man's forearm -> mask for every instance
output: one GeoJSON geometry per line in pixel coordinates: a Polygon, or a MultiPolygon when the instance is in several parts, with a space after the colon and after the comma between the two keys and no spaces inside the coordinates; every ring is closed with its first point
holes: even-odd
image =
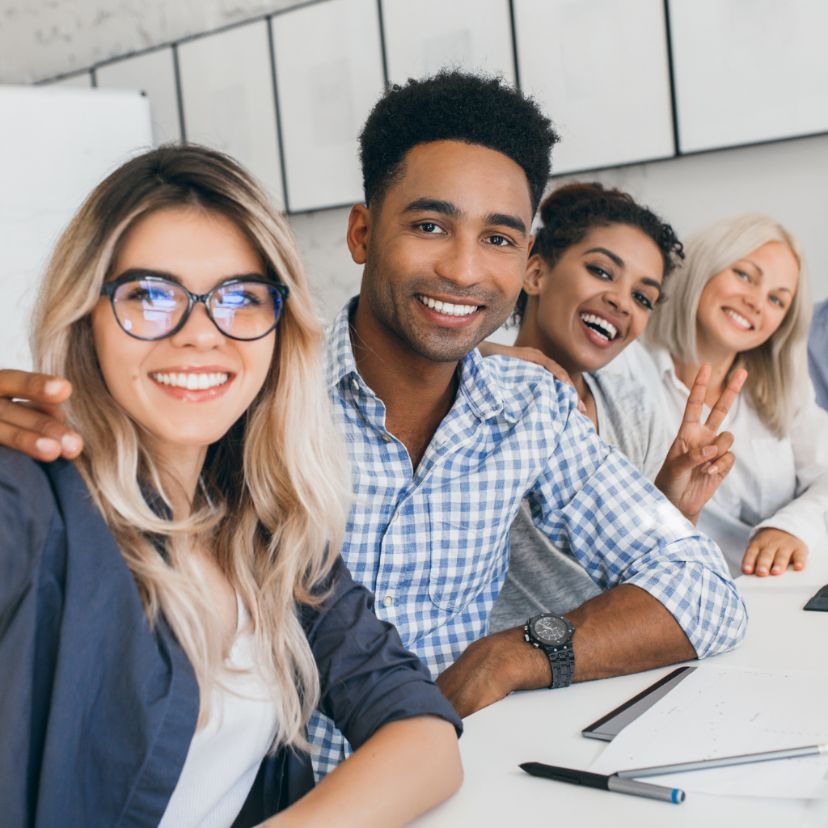
{"type": "Polygon", "coordinates": [[[574,681],[584,681],[637,672],[680,661],[697,658],[697,654],[688,638],[671,613],[656,599],[644,590],[630,584],[622,584],[593,598],[566,615],[575,626],[573,645],[575,656],[574,681]]]}
{"type": "MultiPolygon", "coordinates": [[[[575,681],[583,681],[636,672],[696,657],[696,652],[682,629],[667,609],[647,592],[632,585],[620,585],[593,598],[566,615],[574,625],[575,681]]],[[[523,640],[523,629],[518,627],[488,636],[474,643],[438,679],[439,687],[463,717],[504,697],[513,691],[549,687],[551,683],[551,668],[546,654],[523,640]]]]}

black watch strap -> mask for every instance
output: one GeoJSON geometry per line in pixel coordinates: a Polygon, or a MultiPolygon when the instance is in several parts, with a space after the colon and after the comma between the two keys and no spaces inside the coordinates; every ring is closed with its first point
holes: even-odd
{"type": "Polygon", "coordinates": [[[552,682],[550,686],[553,689],[569,686],[572,682],[574,670],[574,653],[571,642],[555,648],[544,648],[550,663],[552,674],[552,682]]]}

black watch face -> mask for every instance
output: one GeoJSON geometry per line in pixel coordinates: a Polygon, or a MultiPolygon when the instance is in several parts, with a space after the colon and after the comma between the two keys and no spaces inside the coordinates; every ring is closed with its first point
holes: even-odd
{"type": "Polygon", "coordinates": [[[555,646],[560,645],[566,642],[570,636],[569,628],[565,620],[559,617],[550,615],[544,615],[533,620],[531,629],[536,639],[544,645],[555,646]]]}

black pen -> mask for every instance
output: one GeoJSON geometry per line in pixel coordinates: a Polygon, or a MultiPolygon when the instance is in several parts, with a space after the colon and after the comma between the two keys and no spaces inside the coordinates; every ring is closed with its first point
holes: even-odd
{"type": "Polygon", "coordinates": [[[527,762],[520,765],[521,769],[531,775],[582,786],[590,787],[680,804],[685,800],[684,790],[619,778],[616,774],[606,775],[554,766],[536,762],[527,762]]]}

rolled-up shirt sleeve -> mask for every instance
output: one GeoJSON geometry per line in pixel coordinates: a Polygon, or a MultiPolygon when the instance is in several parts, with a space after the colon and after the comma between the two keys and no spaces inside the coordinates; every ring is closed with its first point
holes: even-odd
{"type": "Polygon", "coordinates": [[[600,441],[589,420],[571,407],[563,422],[556,448],[528,497],[534,524],[555,545],[569,552],[604,590],[623,583],[639,586],[663,604],[687,635],[699,658],[732,649],[745,637],[747,619],[746,609],[716,543],[697,531],[678,511],[621,453],[600,441]]]}
{"type": "Polygon", "coordinates": [[[319,709],[331,719],[356,750],[385,723],[425,715],[436,716],[452,723],[459,735],[462,731],[461,722],[455,710],[438,689],[420,660],[403,646],[395,627],[378,619],[373,611],[373,597],[365,588],[355,583],[340,558],[332,575],[330,594],[320,607],[303,609],[303,623],[318,666],[321,690],[319,709]]]}

